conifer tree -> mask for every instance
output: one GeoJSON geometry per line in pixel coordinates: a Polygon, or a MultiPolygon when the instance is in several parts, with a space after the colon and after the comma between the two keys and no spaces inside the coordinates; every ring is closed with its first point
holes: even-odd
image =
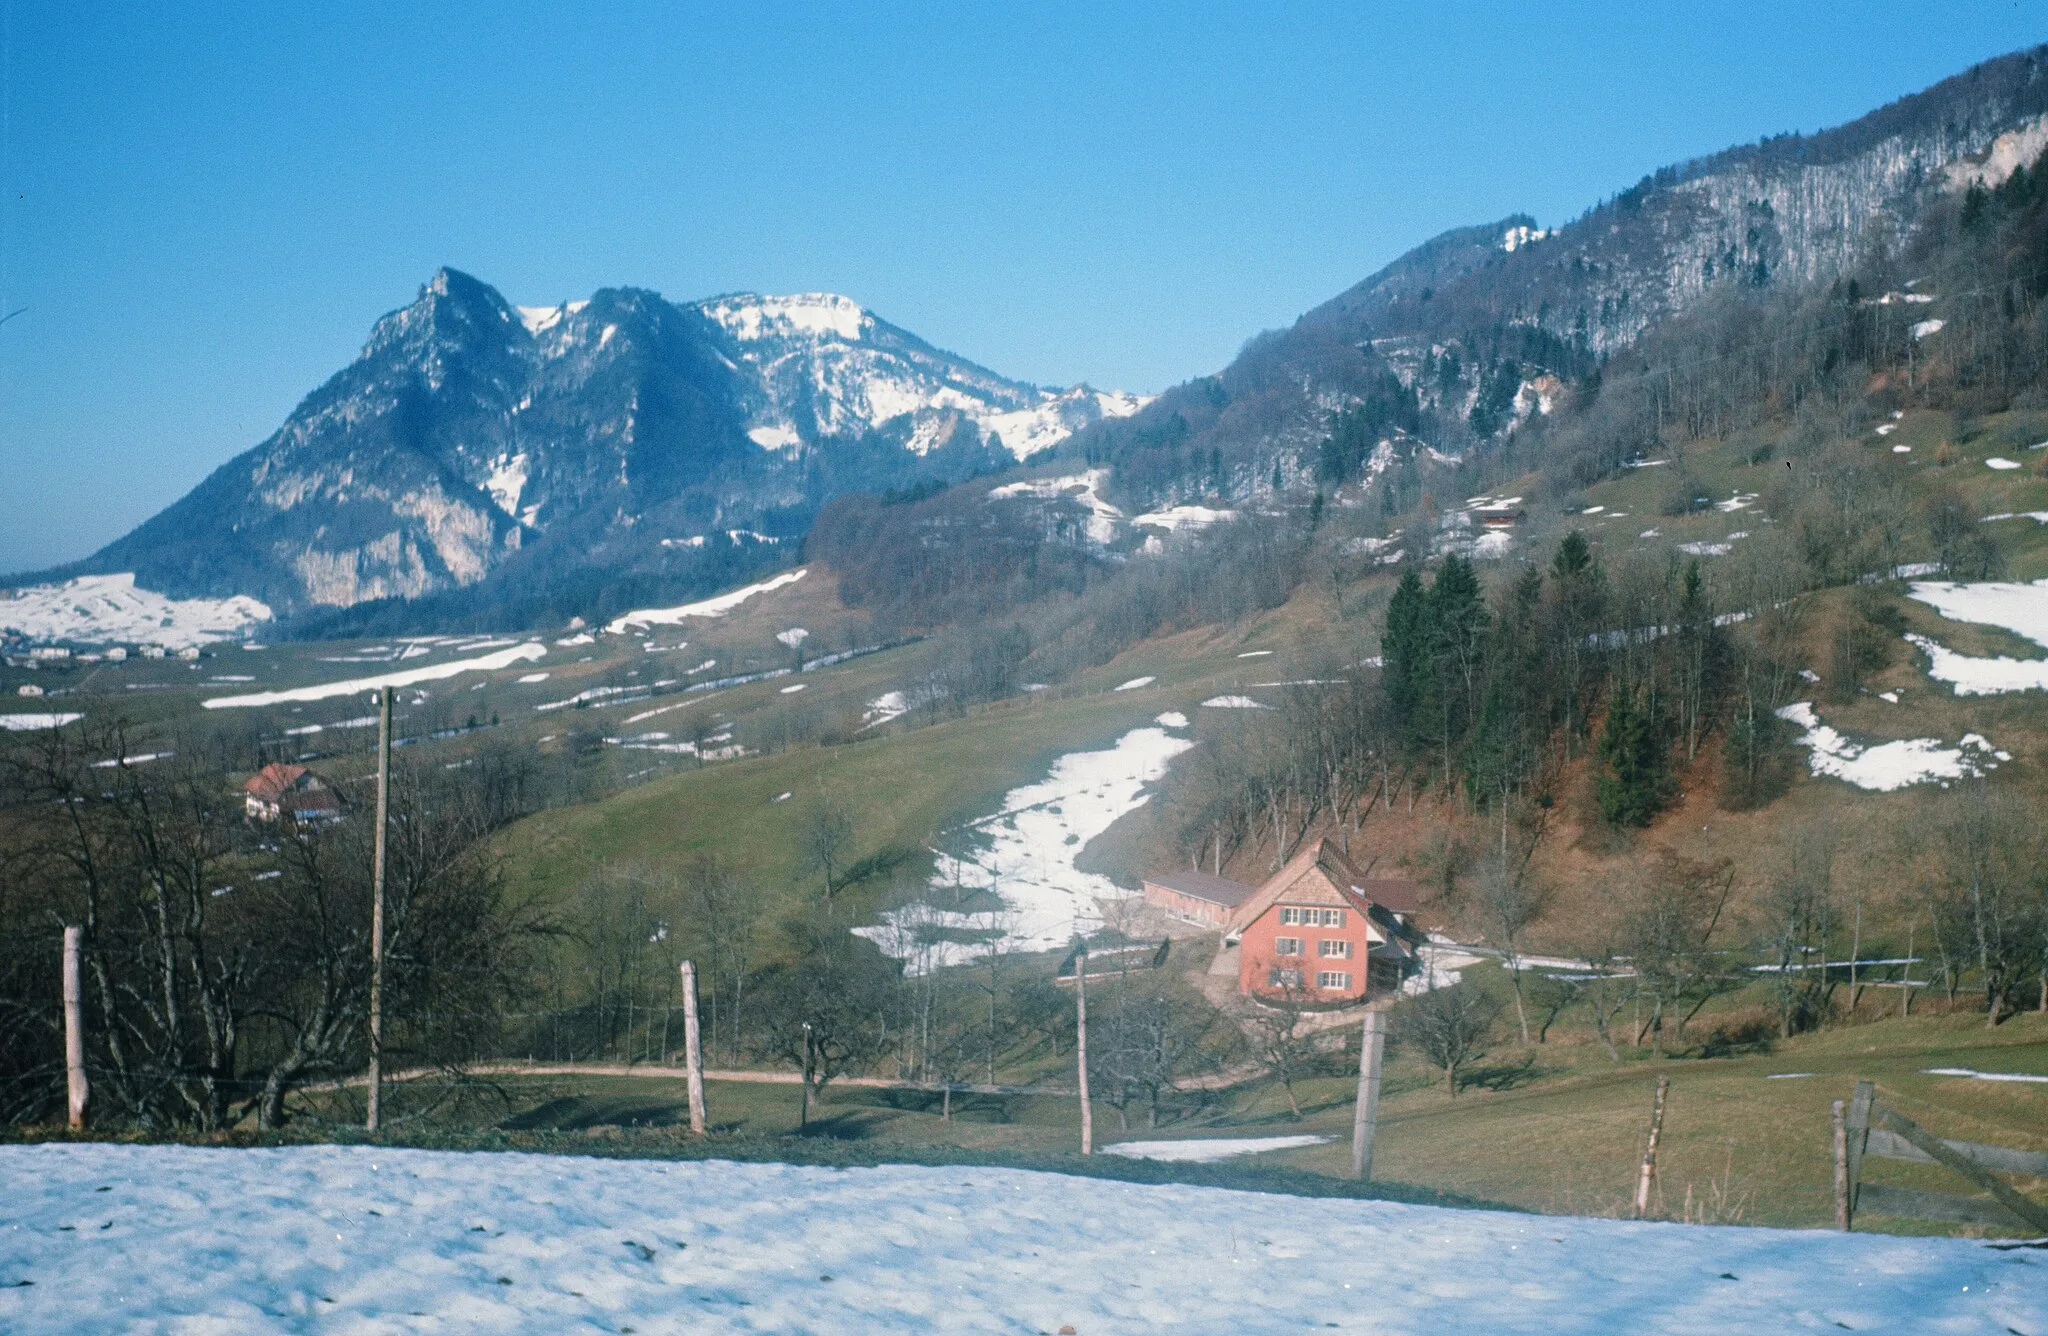
{"type": "Polygon", "coordinates": [[[1411,564],[1403,573],[1388,606],[1382,640],[1382,686],[1397,726],[1408,739],[1414,737],[1414,717],[1420,704],[1419,682],[1426,670],[1426,595],[1418,568],[1411,564]]]}
{"type": "Polygon", "coordinates": [[[1615,826],[1646,827],[1675,795],[1675,784],[1669,771],[1663,727],[1653,703],[1632,687],[1619,687],[1612,696],[1598,751],[1607,771],[1596,780],[1596,794],[1603,819],[1615,826]]]}

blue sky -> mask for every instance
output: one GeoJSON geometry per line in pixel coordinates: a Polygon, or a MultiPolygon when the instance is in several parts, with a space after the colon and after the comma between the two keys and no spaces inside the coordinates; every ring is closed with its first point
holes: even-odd
{"type": "Polygon", "coordinates": [[[1150,390],[1221,367],[1255,331],[1283,324],[1439,230],[1523,210],[1557,223],[1661,165],[1771,133],[1834,125],[1990,56],[2048,39],[2048,10],[2007,0],[1740,4],[892,5],[544,5],[113,6],[0,3],[0,312],[24,311],[0,327],[0,572],[77,558],[126,531],[274,429],[301,397],[354,356],[375,317],[406,302],[439,264],[464,268],[528,305],[630,283],[684,299],[740,289],[841,291],[933,342],[1023,379],[1150,390]]]}

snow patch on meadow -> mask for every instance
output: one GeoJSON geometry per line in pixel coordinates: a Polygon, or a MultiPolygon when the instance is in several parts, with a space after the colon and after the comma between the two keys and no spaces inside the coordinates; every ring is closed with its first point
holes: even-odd
{"type": "Polygon", "coordinates": [[[1076,935],[1097,930],[1102,921],[1097,902],[1132,896],[1102,875],[1079,871],[1075,861],[1091,841],[1150,799],[1150,787],[1165,775],[1169,761],[1196,745],[1157,726],[1131,729],[1107,750],[1070,753],[1056,760],[1046,780],[1009,791],[995,813],[970,823],[962,832],[977,848],[941,856],[928,893],[937,900],[964,890],[991,890],[1005,906],[997,913],[947,911],[923,900],[883,914],[881,924],[854,929],[915,971],[974,961],[992,950],[1048,951],[1066,948],[1076,935]]]}
{"type": "Polygon", "coordinates": [[[1810,702],[1796,702],[1777,710],[1777,715],[1805,729],[1796,742],[1811,749],[1810,767],[1813,775],[1834,777],[1866,790],[1887,792],[1925,782],[1947,782],[1978,775],[1997,766],[1996,753],[1989,741],[1976,733],[1966,734],[1957,746],[1948,746],[1933,738],[1913,738],[1866,746],[1855,743],[1820,721],[1810,702]]]}
{"type": "Polygon", "coordinates": [[[863,730],[880,726],[906,714],[910,708],[906,692],[895,690],[883,694],[868,702],[863,712],[863,730]]]}
{"type": "MultiPolygon", "coordinates": [[[[1946,619],[2001,627],[2048,649],[2048,579],[2029,583],[2007,582],[1916,582],[1910,586],[1909,596],[1932,607],[1946,619]]],[[[2048,689],[2048,660],[2015,659],[2008,656],[1978,657],[1956,653],[1926,636],[1908,634],[1905,638],[1929,656],[1928,676],[1951,684],[1957,696],[2002,694],[2009,692],[2048,689]]]]}

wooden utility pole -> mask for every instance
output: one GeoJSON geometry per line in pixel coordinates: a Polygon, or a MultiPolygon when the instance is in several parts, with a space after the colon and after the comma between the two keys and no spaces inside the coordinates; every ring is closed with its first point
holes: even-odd
{"type": "Polygon", "coordinates": [[[67,1083],[68,1125],[73,1131],[84,1128],[90,1089],[85,1069],[81,997],[81,948],[82,928],[68,925],[63,933],[62,995],[67,1083]]]}
{"type": "Polygon", "coordinates": [[[703,1136],[707,1127],[696,979],[693,961],[683,961],[680,967],[682,983],[685,1027],[685,1055],[691,1132],[703,1136]]]}
{"type": "Polygon", "coordinates": [[[1834,1215],[1836,1228],[1845,1232],[1851,1228],[1846,1101],[1837,1100],[1832,1103],[1832,1119],[1834,1179],[1834,1215]]]}
{"type": "Polygon", "coordinates": [[[1636,1219],[1647,1218],[1651,1188],[1656,1172],[1656,1164],[1669,1081],[1668,1077],[1658,1077],[1646,1149],[1641,1163],[1635,1197],[1634,1212],[1636,1219]]]}
{"type": "Polygon", "coordinates": [[[1367,1011],[1363,1023],[1358,1086],[1354,1114],[1351,1172],[1353,1179],[1370,1180],[1384,1046],[1384,1012],[1375,1009],[1367,1011]]]}
{"type": "Polygon", "coordinates": [[[370,1041],[367,1131],[379,1130],[381,1111],[381,1058],[384,892],[385,885],[389,778],[391,741],[392,691],[388,685],[378,690],[379,735],[376,780],[376,825],[374,834],[369,1035],[370,1041]]]}
{"type": "Polygon", "coordinates": [[[1076,954],[1077,1014],[1077,1056],[1081,1127],[1081,1154],[1092,1155],[1092,1113],[1089,1090],[1087,1042],[1087,1020],[1085,986],[1086,970],[1086,954],[1084,949],[1076,954]]]}

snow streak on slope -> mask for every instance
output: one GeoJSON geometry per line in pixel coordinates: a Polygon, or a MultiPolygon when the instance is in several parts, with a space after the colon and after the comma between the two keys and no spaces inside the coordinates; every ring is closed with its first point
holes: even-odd
{"type": "Polygon", "coordinates": [[[174,599],[136,586],[133,572],[79,577],[61,584],[24,587],[11,599],[0,599],[0,624],[33,640],[153,644],[175,649],[242,637],[273,616],[270,607],[250,597],[174,599]]]}
{"type": "Polygon", "coordinates": [[[1297,1332],[1334,1325],[1352,1332],[1522,1333],[1920,1331],[1989,1336],[2048,1330],[2048,1254],[1963,1240],[1577,1219],[1107,1181],[1003,1169],[899,1166],[855,1169],[337,1147],[232,1150],[96,1144],[0,1147],[0,1176],[11,1188],[0,1243],[0,1329],[28,1332],[145,1331],[782,1332],[1297,1332]]]}
{"type": "Polygon", "coordinates": [[[1010,950],[1045,951],[1065,948],[1076,934],[1094,931],[1102,923],[1097,901],[1120,899],[1130,894],[1101,875],[1079,871],[1075,862],[1090,841],[1149,799],[1148,787],[1164,776],[1168,761],[1195,745],[1156,726],[1130,730],[1110,750],[1072,753],[1058,759],[1046,781],[1009,791],[995,814],[972,823],[969,830],[987,846],[958,856],[943,856],[929,894],[941,902],[963,889],[987,889],[1006,905],[1001,913],[960,913],[919,902],[885,913],[881,925],[854,929],[915,971],[966,962],[987,954],[993,941],[1010,950]],[[941,940],[962,934],[983,936],[987,941],[941,940]]]}
{"type": "Polygon", "coordinates": [[[1154,527],[1169,531],[1176,531],[1184,527],[1197,529],[1236,518],[1237,511],[1189,504],[1173,506],[1135,516],[1131,523],[1141,527],[1154,527]]]}
{"type": "Polygon", "coordinates": [[[719,618],[757,594],[766,593],[801,580],[807,573],[806,569],[800,568],[722,595],[675,607],[662,609],[642,609],[629,612],[609,623],[605,629],[610,634],[624,634],[634,626],[645,629],[658,625],[676,625],[693,618],[719,618]]]}
{"type": "Polygon", "coordinates": [[[84,717],[82,713],[72,712],[56,713],[0,713],[0,730],[12,732],[25,732],[59,727],[84,717]]]}
{"type": "Polygon", "coordinates": [[[536,641],[489,654],[380,675],[260,693],[211,698],[201,702],[208,709],[267,706],[287,702],[306,702],[367,692],[386,686],[399,687],[448,678],[470,671],[493,671],[521,662],[537,660],[545,656],[546,648],[536,641]]]}

